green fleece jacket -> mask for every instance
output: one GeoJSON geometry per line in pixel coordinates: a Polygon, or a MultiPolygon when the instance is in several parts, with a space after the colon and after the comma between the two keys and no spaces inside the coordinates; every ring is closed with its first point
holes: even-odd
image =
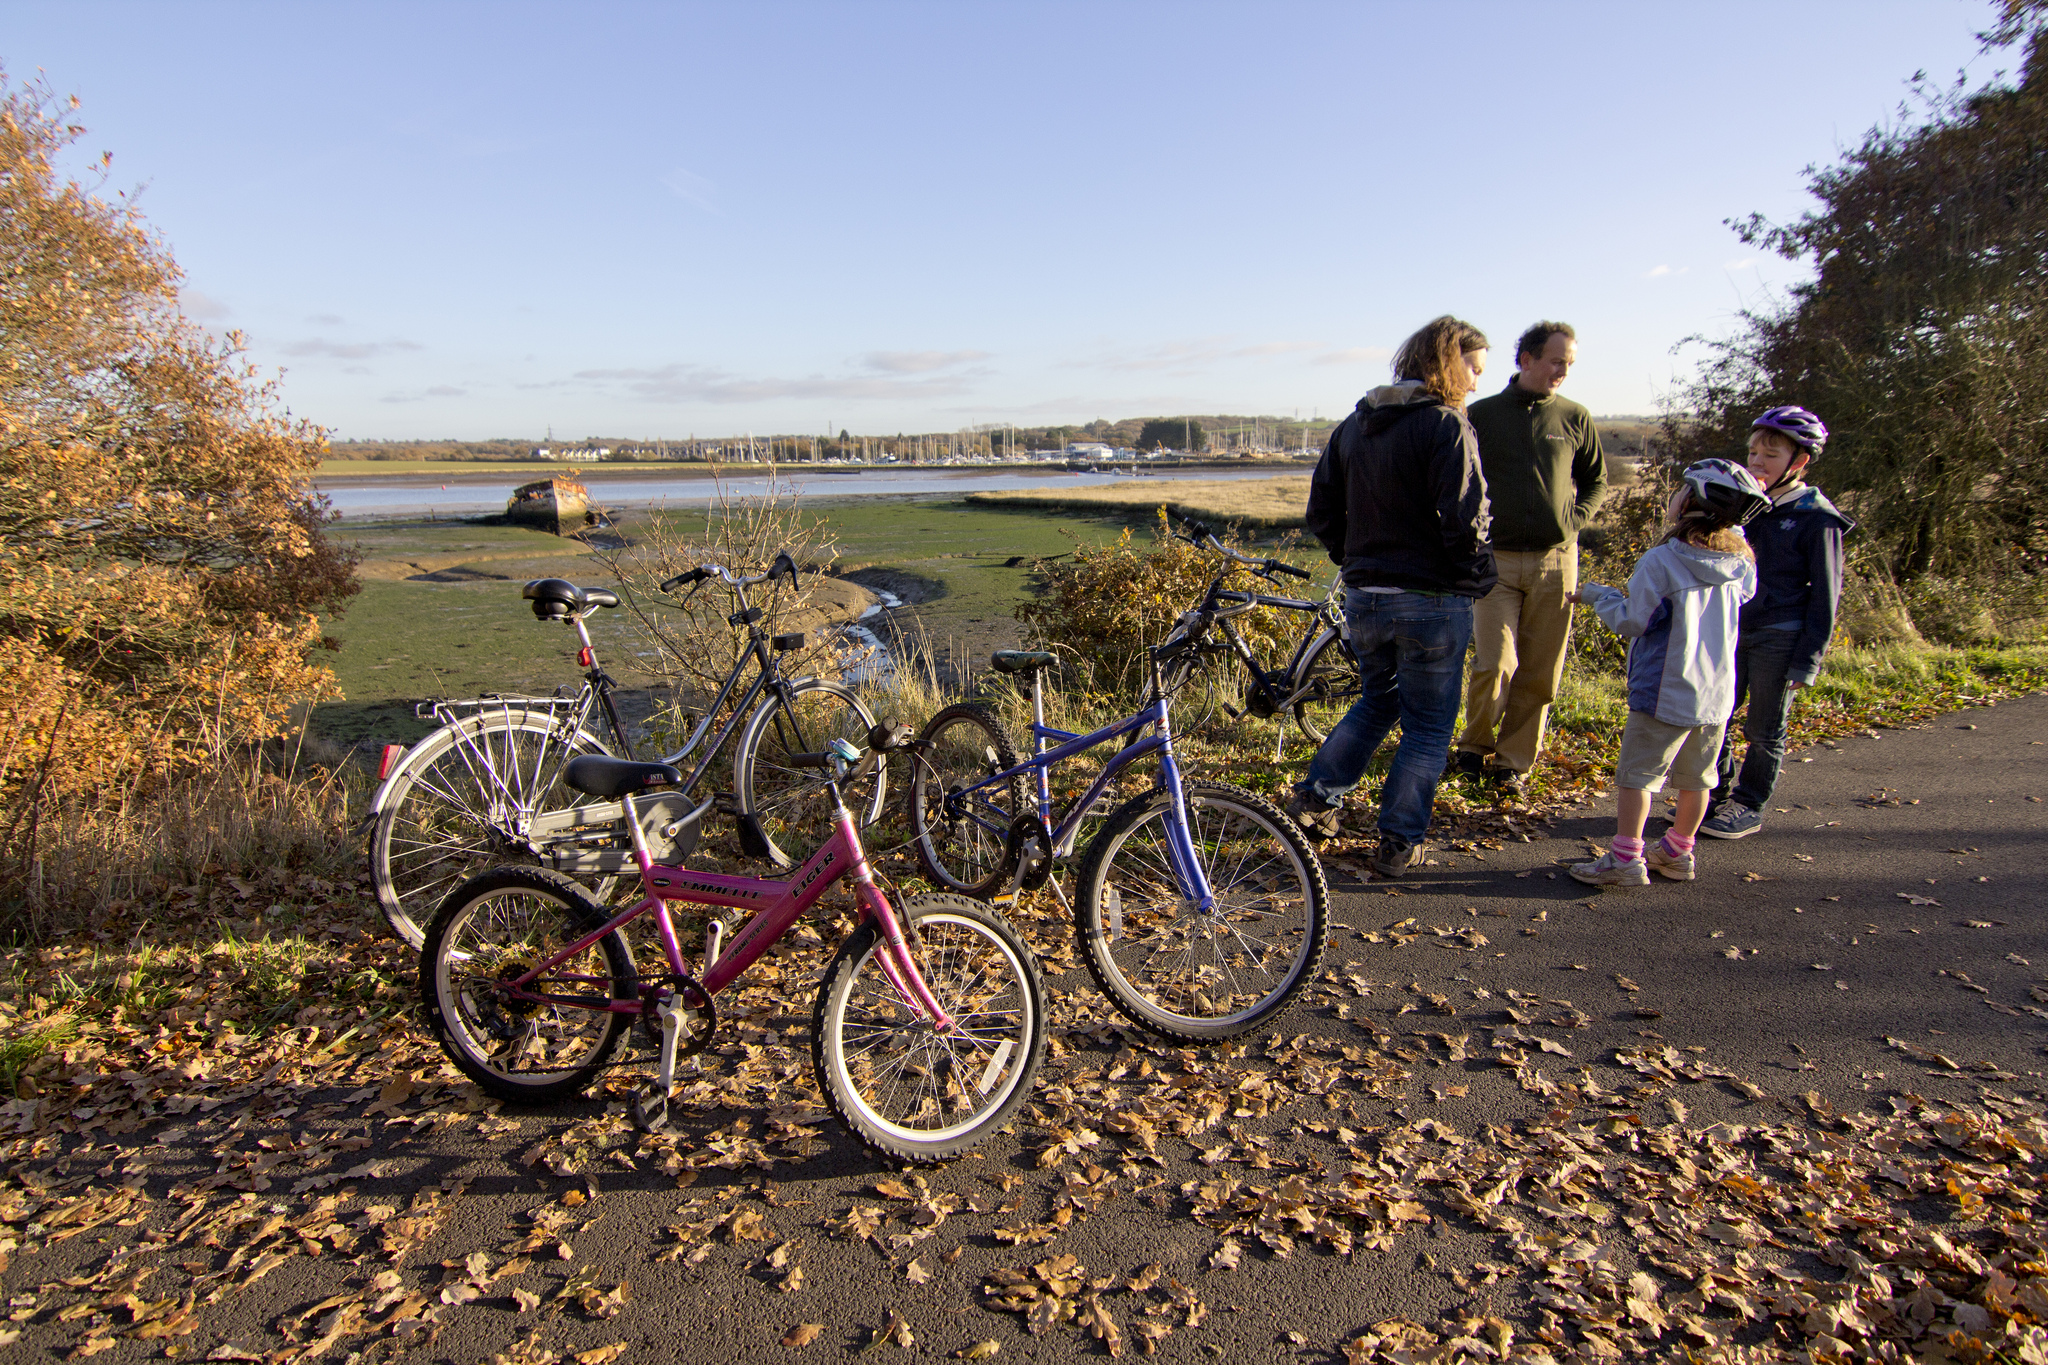
{"type": "Polygon", "coordinates": [[[1492,511],[1491,545],[1499,551],[1543,551],[1569,543],[1596,512],[1608,485],[1598,432],[1587,408],[1560,396],[1532,394],[1512,379],[1503,392],[1470,404],[1467,414],[1478,438],[1481,461],[1492,511]]]}

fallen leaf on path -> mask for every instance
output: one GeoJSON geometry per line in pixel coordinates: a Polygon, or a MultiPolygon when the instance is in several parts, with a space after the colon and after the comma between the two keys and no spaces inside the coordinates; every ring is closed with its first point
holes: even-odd
{"type": "Polygon", "coordinates": [[[809,1323],[800,1323],[789,1331],[781,1341],[781,1345],[787,1348],[800,1348],[812,1344],[822,1333],[824,1329],[823,1324],[809,1323]]]}

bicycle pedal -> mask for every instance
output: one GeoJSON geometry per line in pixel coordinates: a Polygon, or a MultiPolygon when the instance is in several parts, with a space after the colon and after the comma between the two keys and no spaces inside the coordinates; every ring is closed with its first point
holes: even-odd
{"type": "Polygon", "coordinates": [[[737,815],[739,808],[737,794],[732,792],[716,792],[713,797],[715,813],[728,816],[737,815]]]}
{"type": "Polygon", "coordinates": [[[635,1127],[648,1134],[659,1134],[666,1131],[670,1125],[667,1097],[656,1098],[655,1087],[635,1094],[630,1105],[630,1116],[635,1127]]]}

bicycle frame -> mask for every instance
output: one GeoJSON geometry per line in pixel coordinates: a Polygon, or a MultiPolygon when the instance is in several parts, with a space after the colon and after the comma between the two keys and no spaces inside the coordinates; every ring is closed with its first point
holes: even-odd
{"type": "Polygon", "coordinates": [[[1172,750],[1167,705],[1159,690],[1155,665],[1154,700],[1135,714],[1082,736],[1045,724],[1039,674],[1032,673],[1032,755],[1010,769],[991,775],[944,798],[947,809],[974,818],[967,800],[975,793],[1032,772],[1039,825],[1044,831],[1048,855],[1061,860],[1071,856],[1081,821],[1118,774],[1136,760],[1155,752],[1160,754],[1162,786],[1169,796],[1174,817],[1168,822],[1168,849],[1183,896],[1201,913],[1212,911],[1215,895],[1195,854],[1187,824],[1180,770],[1172,750]],[[1052,766],[1099,745],[1151,726],[1154,732],[1113,754],[1089,788],[1075,800],[1056,828],[1052,826],[1053,809],[1049,775],[1052,766]]]}
{"type": "MultiPolygon", "coordinates": [[[[852,876],[864,921],[876,923],[883,944],[882,969],[907,1007],[925,1016],[943,1034],[956,1026],[934,998],[908,949],[902,924],[874,880],[852,819],[834,784],[829,791],[836,808],[834,835],[787,882],[704,872],[652,862],[632,809],[632,797],[623,797],[646,895],[640,901],[504,985],[512,1000],[644,1016],[659,986],[642,985],[640,998],[630,1001],[549,995],[524,989],[530,982],[646,914],[652,913],[671,975],[688,977],[687,965],[667,907],[669,901],[754,911],[696,982],[712,997],[739,977],[840,879],[852,876]]],[[[598,979],[568,976],[556,979],[599,985],[598,979]]]]}
{"type": "MultiPolygon", "coordinates": [[[[746,651],[735,662],[717,696],[682,747],[658,760],[675,766],[696,751],[731,698],[750,660],[757,666],[755,677],[677,790],[682,796],[694,791],[715,758],[744,722],[761,696],[771,690],[786,701],[790,684],[775,666],[766,635],[756,629],[746,651]]],[[[601,711],[619,757],[638,758],[612,699],[616,684],[599,663],[585,621],[594,607],[568,618],[580,643],[579,658],[588,668],[575,698],[494,698],[481,705],[567,713],[562,732],[570,737],[583,733],[594,704],[601,711]]],[[[600,802],[535,814],[527,832],[537,846],[563,839],[579,827],[615,823],[624,813],[619,802],[600,802]]],[[[582,859],[571,853],[558,869],[573,872],[624,871],[623,862],[615,855],[593,855],[582,859]]],[[[385,796],[421,749],[417,746],[394,767],[379,787],[363,820],[366,826],[383,811],[385,796]]],[[[542,775],[538,767],[547,757],[537,754],[533,790],[549,787],[569,755],[564,747],[551,758],[556,771],[542,775]]],[[[443,712],[461,703],[435,702],[432,713],[447,724],[457,723],[443,712]]],[[[701,820],[716,802],[715,795],[699,804],[690,817],[701,820]]],[[[464,753],[471,770],[490,766],[488,760],[464,753]]],[[[748,610],[743,591],[739,599],[742,611],[748,610]]]]}

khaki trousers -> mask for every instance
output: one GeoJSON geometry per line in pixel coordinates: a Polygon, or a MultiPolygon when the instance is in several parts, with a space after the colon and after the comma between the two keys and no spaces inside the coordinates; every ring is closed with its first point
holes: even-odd
{"type": "Polygon", "coordinates": [[[1473,638],[1477,653],[1467,685],[1465,728],[1458,742],[1459,750],[1491,756],[1493,767],[1521,773],[1531,770],[1541,750],[1549,707],[1560,685],[1569,637],[1572,607],[1565,599],[1577,586],[1577,546],[1571,543],[1546,551],[1494,551],[1499,583],[1475,605],[1473,638]]]}

